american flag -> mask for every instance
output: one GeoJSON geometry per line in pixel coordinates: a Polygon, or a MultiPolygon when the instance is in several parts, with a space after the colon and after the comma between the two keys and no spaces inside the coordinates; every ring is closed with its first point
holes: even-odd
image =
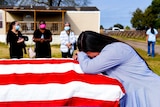
{"type": "Polygon", "coordinates": [[[113,107],[120,107],[119,103],[121,98],[125,95],[125,91],[123,87],[120,82],[115,79],[111,78],[107,76],[97,74],[97,75],[88,74],[84,74],[81,69],[77,61],[71,59],[55,58],[49,59],[1,59],[0,62],[0,107],[43,107],[66,106],[90,106],[113,107]]]}

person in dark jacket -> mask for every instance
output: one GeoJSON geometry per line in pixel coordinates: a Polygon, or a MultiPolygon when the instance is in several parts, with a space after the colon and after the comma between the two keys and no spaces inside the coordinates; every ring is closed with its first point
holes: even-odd
{"type": "Polygon", "coordinates": [[[52,32],[51,34],[50,30],[46,29],[46,25],[45,21],[41,20],[39,23],[39,29],[35,30],[34,34],[33,35],[33,42],[34,40],[36,47],[35,45],[36,58],[51,58],[51,50],[50,43],[52,40],[52,32]]]}
{"type": "Polygon", "coordinates": [[[10,57],[11,59],[16,58],[18,59],[23,58],[23,49],[25,48],[24,39],[24,38],[19,30],[20,28],[19,23],[16,21],[15,21],[11,22],[11,23],[8,31],[6,40],[8,45],[9,45],[10,49],[9,47],[10,57]]]}

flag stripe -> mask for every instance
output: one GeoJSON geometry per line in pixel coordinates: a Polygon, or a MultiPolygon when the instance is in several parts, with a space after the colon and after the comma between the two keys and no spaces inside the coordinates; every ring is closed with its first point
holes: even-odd
{"type": "Polygon", "coordinates": [[[12,102],[14,101],[10,102],[0,102],[0,107],[54,107],[52,106],[61,107],[65,106],[71,107],[73,106],[76,107],[74,106],[78,107],[76,106],[87,107],[85,106],[90,107],[96,106],[99,107],[119,107],[119,101],[110,101],[98,100],[83,98],[73,97],[69,99],[54,100],[36,101],[16,101],[12,102]]]}
{"type": "Polygon", "coordinates": [[[118,80],[101,75],[95,75],[97,76],[90,74],[79,74],[73,71],[67,71],[69,72],[61,73],[51,73],[35,74],[31,73],[21,74],[14,74],[4,75],[0,75],[0,85],[15,84],[23,85],[26,84],[41,84],[54,83],[58,83],[63,84],[73,81],[79,81],[86,82],[92,84],[108,84],[117,85],[121,87],[123,89],[122,85],[121,84],[118,80]]]}
{"type": "Polygon", "coordinates": [[[35,59],[27,59],[23,58],[25,59],[17,59],[19,60],[15,59],[2,59],[0,60],[0,64],[4,65],[15,64],[45,64],[43,63],[47,64],[45,63],[51,64],[55,64],[70,63],[74,63],[78,64],[78,61],[74,60],[70,58],[52,58],[48,59],[47,57],[47,59],[43,58],[35,59]]]}
{"type": "Polygon", "coordinates": [[[0,92],[1,90],[0,97],[0,102],[11,101],[28,101],[45,100],[64,99],[75,97],[85,98],[101,100],[113,101],[117,101],[119,99],[123,96],[123,92],[122,92],[120,87],[116,85],[98,85],[90,84],[78,81],[75,81],[64,84],[55,83],[43,84],[35,84],[19,85],[13,84],[5,85],[0,85],[0,92]],[[105,93],[102,93],[103,92],[105,93]]]}
{"type": "Polygon", "coordinates": [[[19,74],[28,73],[50,73],[54,72],[61,73],[65,73],[67,71],[73,70],[77,72],[78,73],[83,73],[81,69],[79,64],[71,63],[67,62],[69,63],[53,64],[44,64],[46,63],[42,64],[18,64],[4,65],[0,65],[0,74],[10,74],[15,73],[19,74]]]}

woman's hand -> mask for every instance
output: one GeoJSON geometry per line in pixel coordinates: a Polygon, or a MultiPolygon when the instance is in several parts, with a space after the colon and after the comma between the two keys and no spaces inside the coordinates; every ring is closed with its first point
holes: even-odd
{"type": "Polygon", "coordinates": [[[78,52],[79,54],[78,50],[73,56],[73,58],[74,60],[78,60],[78,52]]]}
{"type": "Polygon", "coordinates": [[[17,42],[18,43],[24,42],[24,38],[19,38],[17,42]]]}
{"type": "Polygon", "coordinates": [[[146,43],[148,43],[148,34],[146,37],[146,43]]]}
{"type": "Polygon", "coordinates": [[[42,43],[46,40],[42,38],[40,40],[41,44],[42,43]]]}
{"type": "Polygon", "coordinates": [[[71,43],[67,43],[66,45],[70,50],[72,48],[72,44],[71,43]]]}

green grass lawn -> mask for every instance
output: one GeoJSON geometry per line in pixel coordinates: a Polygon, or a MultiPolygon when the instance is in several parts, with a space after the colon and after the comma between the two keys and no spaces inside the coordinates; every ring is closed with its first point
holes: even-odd
{"type": "Polygon", "coordinates": [[[147,63],[152,70],[159,75],[160,75],[160,55],[156,54],[157,55],[153,58],[154,57],[149,57],[145,54],[147,53],[141,49],[136,49],[137,51],[147,63]]]}
{"type": "MultiPolygon", "coordinates": [[[[0,59],[4,58],[8,59],[9,57],[9,47],[6,45],[2,43],[0,43],[0,59]]],[[[60,46],[58,45],[55,45],[51,46],[52,53],[52,57],[59,58],[61,57],[60,46]]],[[[24,58],[29,58],[28,54],[24,54],[24,58]]],[[[30,47],[26,47],[27,52],[28,50],[28,48],[30,47]]]]}
{"type": "MultiPolygon", "coordinates": [[[[144,59],[152,70],[159,75],[160,75],[160,55],[156,55],[154,58],[150,57],[147,56],[145,51],[144,51],[140,49],[136,49],[138,53],[143,57],[141,58],[145,58],[144,59]]],[[[0,43],[0,59],[5,58],[7,58],[8,60],[9,56],[9,47],[6,45],[2,43],[0,43]]],[[[60,46],[58,45],[54,45],[51,47],[52,51],[52,57],[59,58],[61,58],[60,46]]],[[[25,54],[24,57],[27,58],[28,58],[28,54],[25,54]]]]}

